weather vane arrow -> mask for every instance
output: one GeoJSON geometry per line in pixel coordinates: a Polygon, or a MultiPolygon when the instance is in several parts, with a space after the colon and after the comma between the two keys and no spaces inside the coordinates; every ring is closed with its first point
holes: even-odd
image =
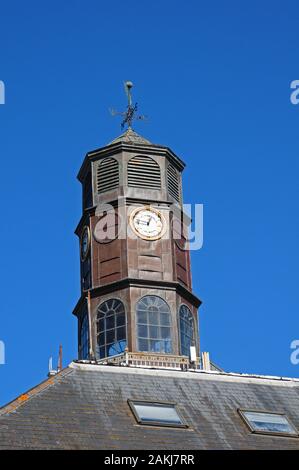
{"type": "Polygon", "coordinates": [[[127,109],[123,112],[119,112],[112,109],[110,109],[110,114],[111,112],[112,116],[119,115],[123,117],[123,121],[121,122],[121,126],[122,130],[126,124],[130,130],[131,129],[133,120],[146,120],[147,118],[146,116],[142,115],[137,115],[138,106],[137,102],[133,105],[131,90],[134,84],[130,81],[125,81],[124,86],[128,101],[127,109]]]}

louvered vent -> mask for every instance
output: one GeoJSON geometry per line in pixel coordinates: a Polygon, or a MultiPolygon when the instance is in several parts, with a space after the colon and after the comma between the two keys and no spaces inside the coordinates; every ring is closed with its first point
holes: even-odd
{"type": "Polygon", "coordinates": [[[128,163],[128,185],[132,187],[142,188],[149,189],[161,189],[161,180],[160,167],[152,158],[144,156],[136,156],[131,159],[128,163]]]}
{"type": "Polygon", "coordinates": [[[117,188],[119,185],[119,167],[118,163],[115,159],[111,158],[105,158],[99,165],[97,169],[97,193],[101,193],[117,188]]]}
{"type": "Polygon", "coordinates": [[[167,177],[168,191],[171,196],[178,202],[180,202],[181,197],[180,196],[180,181],[178,173],[172,165],[169,165],[167,169],[167,177]]]}

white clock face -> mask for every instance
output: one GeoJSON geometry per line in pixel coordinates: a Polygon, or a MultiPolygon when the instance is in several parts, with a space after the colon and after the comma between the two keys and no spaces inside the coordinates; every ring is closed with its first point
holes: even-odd
{"type": "Polygon", "coordinates": [[[155,240],[159,238],[164,234],[165,228],[165,222],[163,216],[157,211],[150,208],[145,208],[141,209],[138,209],[133,212],[131,218],[131,224],[134,231],[141,237],[150,240],[155,240]]]}

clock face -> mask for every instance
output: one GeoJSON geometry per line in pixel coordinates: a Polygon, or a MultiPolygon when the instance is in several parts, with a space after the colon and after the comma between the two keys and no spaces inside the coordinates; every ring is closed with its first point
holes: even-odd
{"type": "Polygon", "coordinates": [[[81,253],[81,260],[84,262],[88,254],[90,246],[90,234],[89,227],[85,226],[82,233],[81,238],[81,247],[80,245],[81,253]]]}
{"type": "Polygon", "coordinates": [[[136,234],[142,238],[149,240],[156,240],[162,237],[165,232],[166,228],[166,223],[164,218],[160,212],[152,208],[137,208],[131,215],[131,226],[136,234]]]}

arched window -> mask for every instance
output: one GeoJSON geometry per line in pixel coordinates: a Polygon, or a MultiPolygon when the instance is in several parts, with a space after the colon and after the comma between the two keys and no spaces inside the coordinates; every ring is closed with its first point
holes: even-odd
{"type": "Polygon", "coordinates": [[[171,326],[171,315],[169,306],[164,300],[157,296],[146,296],[140,299],[137,304],[137,328],[138,350],[141,351],[145,351],[161,353],[172,353],[171,326]]]}
{"type": "Polygon", "coordinates": [[[188,356],[190,355],[190,346],[194,345],[194,321],[193,316],[190,310],[186,305],[181,305],[179,312],[180,334],[180,344],[181,354],[188,356]]]}
{"type": "Polygon", "coordinates": [[[146,189],[152,189],[156,190],[161,188],[161,177],[160,168],[157,162],[151,158],[147,156],[135,156],[129,160],[127,172],[128,172],[128,185],[132,187],[146,189]]]}
{"type": "Polygon", "coordinates": [[[85,312],[81,320],[80,324],[79,345],[79,358],[82,359],[88,359],[89,355],[89,325],[87,312],[85,312]]]}
{"type": "Polygon", "coordinates": [[[109,299],[101,304],[98,309],[97,320],[97,351],[99,358],[103,358],[120,354],[126,349],[126,317],[123,303],[117,299],[109,299]]]}

